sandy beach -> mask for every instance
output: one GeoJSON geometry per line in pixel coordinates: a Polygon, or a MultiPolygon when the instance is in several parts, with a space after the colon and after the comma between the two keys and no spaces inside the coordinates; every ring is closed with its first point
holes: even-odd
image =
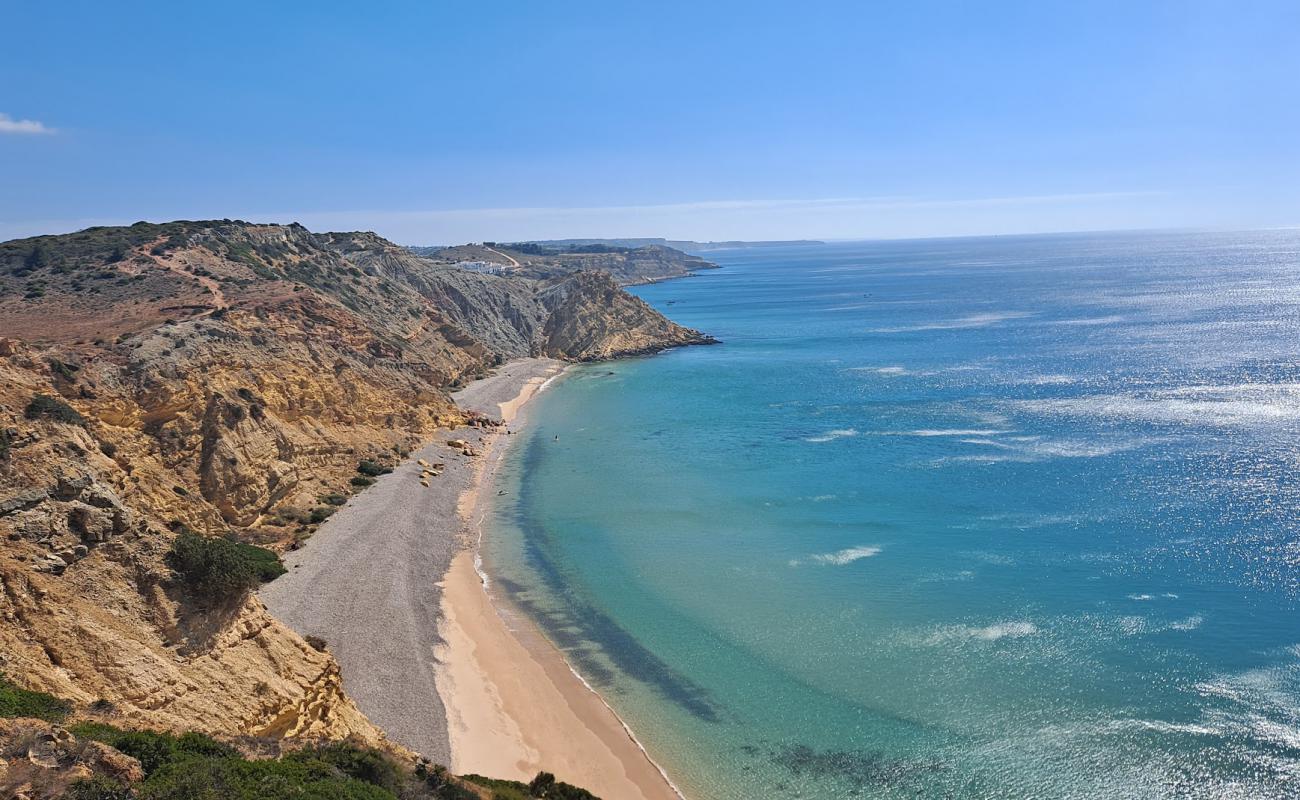
{"type": "Polygon", "coordinates": [[[526,419],[525,404],[563,369],[562,361],[527,359],[510,363],[454,395],[457,403],[508,423],[492,432],[466,427],[443,433],[331,517],[301,549],[284,557],[289,572],[258,593],[274,614],[301,634],[323,636],[342,668],[345,687],[363,711],[393,739],[458,772],[527,780],[543,769],[606,798],[669,800],[681,797],[605,702],[573,673],[562,656],[530,622],[485,587],[475,566],[481,519],[494,490],[492,480],[513,436],[526,419]],[[419,459],[446,465],[443,473],[421,488],[419,459]],[[445,443],[456,438],[468,441],[479,453],[466,457],[445,443]]]}

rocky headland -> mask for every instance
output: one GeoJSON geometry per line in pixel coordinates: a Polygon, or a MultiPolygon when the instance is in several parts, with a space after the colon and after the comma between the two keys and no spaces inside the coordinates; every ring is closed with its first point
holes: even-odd
{"type": "Polygon", "coordinates": [[[315,234],[297,225],[262,225],[224,220],[105,228],[0,243],[0,671],[15,684],[67,698],[81,715],[128,727],[276,738],[344,739],[385,746],[384,735],[344,692],[338,665],[323,644],[305,640],[270,615],[255,594],[245,591],[213,596],[210,586],[178,566],[177,537],[200,535],[281,552],[298,547],[330,513],[438,431],[474,421],[447,394],[514,358],[533,356],[575,361],[620,357],[713,340],[673,323],[621,289],[613,276],[585,269],[494,275],[431,260],[369,233],[315,234]]]}

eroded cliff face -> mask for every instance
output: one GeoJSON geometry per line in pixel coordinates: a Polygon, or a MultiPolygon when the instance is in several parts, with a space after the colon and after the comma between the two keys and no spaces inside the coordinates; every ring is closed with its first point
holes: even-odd
{"type": "Polygon", "coordinates": [[[546,288],[538,298],[550,313],[541,329],[539,351],[553,357],[584,361],[600,360],[654,352],[670,347],[714,342],[712,338],[668,320],[640,299],[623,291],[609,274],[602,272],[578,272],[546,288]]]}
{"type": "Polygon", "coordinates": [[[343,694],[337,665],[271,617],[254,597],[233,608],[206,611],[187,598],[164,561],[174,533],[167,526],[183,520],[210,527],[220,526],[220,510],[200,496],[193,477],[172,473],[148,432],[130,422],[145,416],[146,409],[96,383],[101,395],[83,404],[85,425],[15,414],[35,396],[59,397],[55,379],[43,373],[26,348],[7,339],[0,362],[0,426],[5,444],[0,459],[0,535],[4,536],[0,566],[0,670],[25,685],[86,703],[106,701],[125,722],[151,727],[284,736],[354,737],[376,744],[382,736],[343,694]],[[114,424],[93,421],[96,406],[115,411],[114,424]]]}
{"type": "Polygon", "coordinates": [[[315,235],[298,226],[266,226],[224,221],[111,228],[0,244],[0,538],[0,670],[19,683],[87,703],[101,699],[138,725],[226,734],[345,737],[376,743],[382,736],[342,692],[337,664],[270,616],[256,598],[217,612],[187,596],[165,559],[181,527],[284,549],[310,533],[321,512],[350,491],[360,460],[392,463],[439,428],[461,422],[447,391],[513,356],[540,354],[581,360],[628,355],[707,339],[669,322],[604,278],[582,273],[551,282],[499,278],[433,265],[371,234],[315,235]]]}

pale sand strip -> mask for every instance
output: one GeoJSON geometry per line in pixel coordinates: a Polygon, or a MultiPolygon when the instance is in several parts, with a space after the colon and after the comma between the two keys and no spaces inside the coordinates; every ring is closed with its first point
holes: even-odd
{"type": "MultiPolygon", "coordinates": [[[[344,686],[364,713],[396,740],[457,771],[528,780],[541,768],[610,800],[674,800],[679,796],[610,708],[571,671],[561,655],[528,620],[492,602],[475,569],[478,524],[495,470],[513,436],[463,428],[445,433],[356,497],[324,524],[302,549],[284,556],[290,571],[258,592],[274,614],[302,634],[322,635],[342,668],[344,686]],[[447,464],[428,489],[419,486],[418,458],[447,464]],[[471,459],[444,445],[448,439],[468,439],[484,455],[471,459]]],[[[505,365],[494,375],[471,385],[455,396],[460,406],[512,419],[517,430],[523,405],[563,367],[562,362],[528,358],[505,365]]]]}
{"type": "MultiPolygon", "coordinates": [[[[322,525],[301,549],[284,555],[289,572],[259,590],[259,595],[273,614],[300,633],[322,636],[342,668],[344,687],[363,712],[393,739],[442,764],[451,761],[446,718],[435,682],[440,597],[438,586],[456,554],[470,541],[457,509],[458,501],[479,475],[477,461],[444,444],[449,439],[467,440],[477,449],[497,437],[468,427],[445,432],[355,497],[322,525]],[[421,487],[419,459],[446,464],[442,475],[430,480],[429,488],[421,487]]],[[[509,363],[461,392],[461,405],[495,411],[497,403],[513,400],[530,380],[556,373],[563,363],[539,358],[509,363]]]]}
{"type": "MultiPolygon", "coordinates": [[[[457,554],[443,584],[437,683],[448,717],[453,772],[475,773],[527,781],[542,768],[607,799],[679,800],[680,795],[609,706],[572,671],[563,657],[530,622],[499,599],[495,603],[476,566],[476,551],[468,550],[457,554]]],[[[481,521],[494,490],[492,481],[511,436],[493,437],[479,465],[480,475],[463,496],[458,509],[473,531],[480,533],[481,521]]],[[[544,383],[534,379],[513,400],[499,404],[500,416],[515,430],[523,423],[519,412],[544,383]]]]}

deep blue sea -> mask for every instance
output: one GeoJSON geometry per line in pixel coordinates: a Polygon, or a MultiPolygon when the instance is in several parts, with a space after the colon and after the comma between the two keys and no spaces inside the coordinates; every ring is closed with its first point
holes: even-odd
{"type": "Polygon", "coordinates": [[[1300,790],[1300,231],[1023,236],[727,250],[708,254],[722,269],[635,290],[653,306],[725,343],[578,369],[543,392],[509,461],[486,545],[488,570],[619,712],[689,797],[710,800],[750,798],[1296,798],[1300,790]]]}

